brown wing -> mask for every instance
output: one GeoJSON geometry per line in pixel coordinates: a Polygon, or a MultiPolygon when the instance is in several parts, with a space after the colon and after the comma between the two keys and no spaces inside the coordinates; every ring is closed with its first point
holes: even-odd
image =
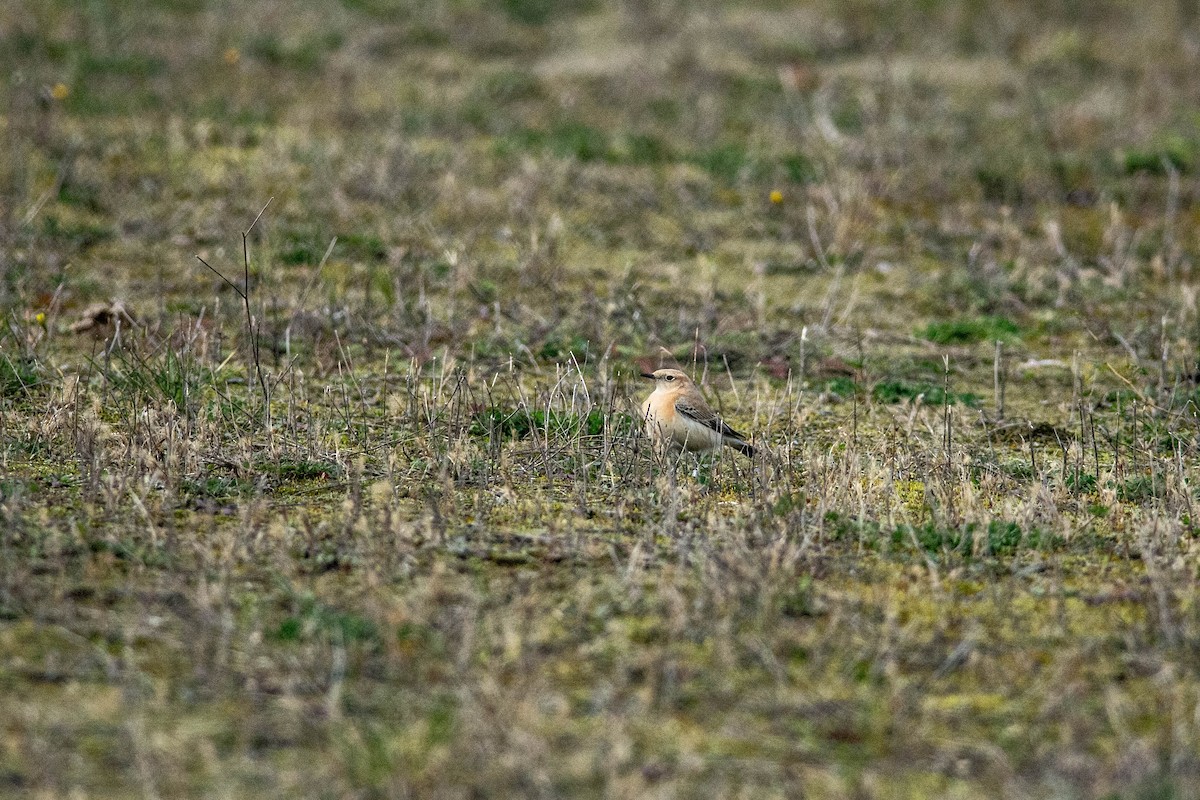
{"type": "Polygon", "coordinates": [[[707,407],[699,408],[685,400],[679,400],[675,406],[676,412],[690,419],[716,431],[724,436],[735,438],[741,440],[747,439],[744,435],[734,430],[723,421],[712,409],[707,407]]]}

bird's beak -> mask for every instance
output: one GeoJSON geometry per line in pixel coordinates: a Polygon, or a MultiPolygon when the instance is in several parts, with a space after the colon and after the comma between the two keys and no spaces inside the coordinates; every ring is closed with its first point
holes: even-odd
{"type": "Polygon", "coordinates": [[[650,373],[641,373],[641,377],[653,380],[656,380],[656,376],[654,374],[650,373]]]}

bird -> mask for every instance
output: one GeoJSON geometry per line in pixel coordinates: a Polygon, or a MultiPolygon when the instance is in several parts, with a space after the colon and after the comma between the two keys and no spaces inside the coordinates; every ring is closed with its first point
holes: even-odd
{"type": "Polygon", "coordinates": [[[746,441],[747,437],[728,426],[709,405],[695,384],[686,373],[676,369],[660,369],[651,373],[642,373],[642,377],[655,380],[655,388],[642,406],[647,433],[656,444],[677,456],[684,451],[703,452],[718,450],[724,445],[732,447],[748,457],[754,457],[755,448],[746,441]]]}

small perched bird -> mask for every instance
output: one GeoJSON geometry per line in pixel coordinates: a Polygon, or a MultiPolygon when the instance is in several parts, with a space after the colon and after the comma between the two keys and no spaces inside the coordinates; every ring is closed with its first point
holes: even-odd
{"type": "Polygon", "coordinates": [[[695,384],[684,372],[674,369],[660,369],[652,373],[643,373],[642,377],[655,380],[655,388],[643,405],[647,434],[658,444],[676,455],[685,450],[695,452],[718,450],[725,444],[752,458],[756,450],[746,440],[745,436],[730,428],[708,404],[695,384]]]}

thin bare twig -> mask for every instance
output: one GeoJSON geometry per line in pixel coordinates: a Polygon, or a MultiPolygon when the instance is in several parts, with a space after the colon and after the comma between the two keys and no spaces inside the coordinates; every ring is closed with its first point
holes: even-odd
{"type": "Polygon", "coordinates": [[[254,317],[251,305],[250,270],[248,238],[251,233],[273,200],[273,195],[260,210],[248,228],[242,232],[243,248],[243,287],[239,286],[197,254],[196,259],[234,290],[242,300],[250,342],[250,353],[254,372],[262,394],[265,427],[269,430],[271,425],[270,391],[261,366],[260,328],[254,317]]]}

